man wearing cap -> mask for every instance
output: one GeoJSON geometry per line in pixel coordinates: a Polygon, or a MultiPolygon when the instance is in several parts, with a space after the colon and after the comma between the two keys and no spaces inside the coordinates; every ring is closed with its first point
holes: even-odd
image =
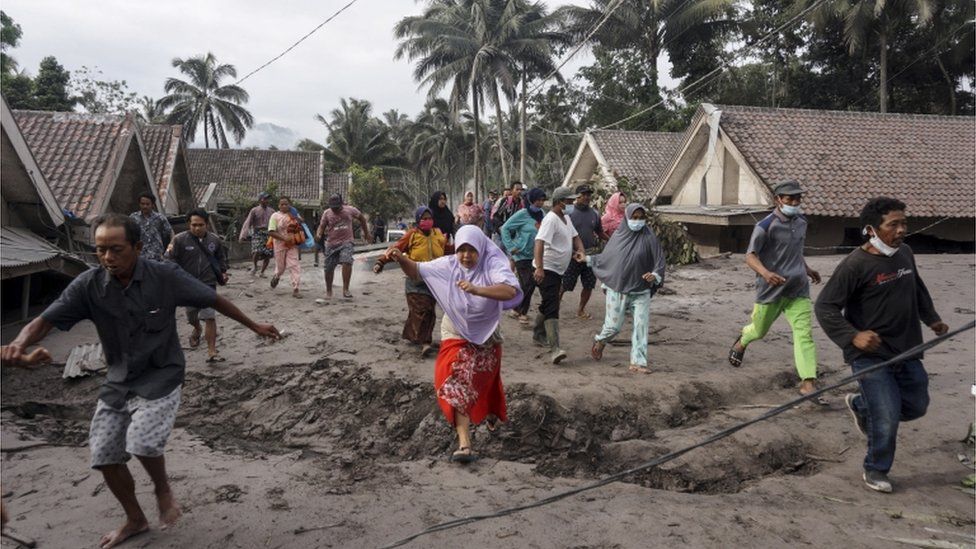
{"type": "Polygon", "coordinates": [[[806,264],[803,254],[807,222],[799,210],[803,192],[798,182],[790,179],[774,186],[776,209],[755,226],[746,255],[746,264],[757,274],[756,283],[757,297],[752,314],[751,323],[744,327],[729,352],[729,363],[735,367],[741,366],[746,347],[752,342],[763,338],[780,314],[785,314],[793,333],[795,365],[801,381],[799,389],[801,394],[808,394],[816,389],[817,365],[816,349],[812,336],[812,309],[809,280],[819,284],[821,280],[819,273],[806,264]]]}
{"type": "MultiPolygon", "coordinates": [[[[593,190],[590,186],[584,184],[576,187],[575,192],[577,196],[574,206],[568,214],[582,242],[587,254],[591,255],[597,253],[600,241],[606,241],[610,239],[603,229],[600,214],[590,206],[593,190]]],[[[582,287],[577,317],[585,320],[592,317],[584,310],[597,283],[592,269],[586,263],[571,261],[562,279],[562,289],[560,295],[565,292],[573,292],[578,279],[582,279],[582,287]]]]}
{"type": "Polygon", "coordinates": [[[538,345],[550,348],[550,361],[556,365],[566,358],[566,353],[559,346],[559,313],[561,280],[571,261],[584,261],[585,254],[582,242],[571,220],[565,213],[564,209],[576,199],[577,195],[567,188],[559,187],[553,192],[551,210],[542,220],[535,240],[533,265],[535,269],[533,276],[538,286],[542,300],[535,323],[533,338],[538,345]]]}
{"type": "Polygon", "coordinates": [[[343,294],[345,298],[352,298],[349,288],[352,270],[354,243],[353,221],[358,219],[364,239],[372,245],[373,240],[365,217],[357,208],[344,204],[341,195],[333,194],[330,198],[328,204],[329,208],[323,211],[316,235],[316,240],[320,241],[324,240],[323,263],[327,298],[331,298],[333,294],[334,269],[338,264],[342,264],[343,294]]]}
{"type": "Polygon", "coordinates": [[[253,264],[252,275],[257,273],[257,267],[259,259],[263,261],[260,276],[264,278],[270,259],[274,255],[273,248],[267,246],[268,236],[268,223],[275,210],[269,206],[270,193],[262,192],[258,195],[258,205],[251,209],[242,226],[238,240],[243,241],[249,236],[251,240],[251,249],[253,264]]]}

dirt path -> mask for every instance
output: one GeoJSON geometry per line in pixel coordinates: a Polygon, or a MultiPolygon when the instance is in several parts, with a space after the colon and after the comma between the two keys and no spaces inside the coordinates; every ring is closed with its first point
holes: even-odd
{"type": "MultiPolygon", "coordinates": [[[[751,345],[744,368],[734,370],[725,363],[726,350],[752,307],[751,279],[740,257],[713,260],[669,273],[667,295],[657,295],[652,305],[650,362],[654,375],[636,376],[627,372],[629,346],[609,346],[601,364],[588,359],[589,345],[602,317],[603,301],[598,291],[589,306],[594,320],[563,319],[563,338],[571,358],[558,368],[545,363],[527,332],[506,317],[503,369],[511,421],[495,435],[478,428],[475,443],[484,459],[464,469],[445,462],[453,444],[451,431],[436,410],[431,386],[432,364],[398,339],[405,312],[401,274],[391,270],[379,276],[356,269],[352,300],[335,299],[324,305],[314,303],[322,289],[321,272],[305,257],[305,299],[293,300],[284,285],[273,291],[239,267],[223,293],[256,317],[272,321],[291,335],[272,347],[221,317],[219,348],[229,361],[216,366],[204,365],[205,350],[188,351],[188,378],[176,430],[167,453],[175,490],[188,512],[177,530],[151,533],[131,542],[137,547],[376,547],[450,518],[500,509],[544,497],[677,449],[789,399],[795,394],[790,335],[785,319],[778,322],[764,341],[751,345]]],[[[897,493],[886,496],[868,491],[859,480],[864,441],[850,423],[840,394],[831,395],[828,407],[809,404],[640,476],[539,509],[423,538],[411,547],[452,547],[468,543],[506,547],[784,546],[793,545],[889,547],[892,538],[939,539],[973,546],[973,497],[956,489],[961,478],[972,471],[957,456],[973,458],[973,449],[958,442],[973,417],[974,337],[971,332],[926,354],[933,400],[926,418],[903,425],[893,478],[897,493]]],[[[87,547],[121,518],[99,475],[87,469],[87,420],[93,410],[98,378],[62,383],[58,368],[2,373],[3,485],[15,529],[46,547],[87,547]]],[[[919,268],[945,321],[954,327],[974,318],[974,256],[919,256],[919,268]]],[[[848,374],[838,350],[815,325],[822,377],[826,383],[848,374]]],[[[92,327],[79,326],[69,334],[53,334],[47,343],[59,361],[73,345],[94,339],[92,327]]],[[[152,488],[143,471],[136,475],[140,500],[152,510],[152,488]]],[[[828,275],[841,257],[813,257],[811,265],[828,275]]],[[[579,294],[567,294],[564,311],[571,311],[579,294]]]]}

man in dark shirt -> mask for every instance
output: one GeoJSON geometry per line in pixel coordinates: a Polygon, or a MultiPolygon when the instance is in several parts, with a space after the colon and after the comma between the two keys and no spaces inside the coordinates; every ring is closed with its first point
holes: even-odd
{"type": "Polygon", "coordinates": [[[812,334],[812,306],[810,298],[810,280],[817,284],[821,281],[819,273],[808,266],[803,256],[807,222],[800,210],[803,192],[798,182],[790,180],[776,185],[773,190],[776,197],[776,209],[755,226],[746,255],[746,263],[756,274],[756,298],[750,323],[744,327],[729,352],[729,361],[735,368],[742,364],[746,347],[755,341],[763,338],[773,324],[781,315],[785,315],[792,329],[795,366],[801,381],[799,391],[803,395],[816,390],[817,364],[816,349],[812,334]]]}
{"type": "Polygon", "coordinates": [[[120,214],[108,214],[94,220],[95,249],[101,266],[87,271],[72,281],[59,298],[38,317],[24,327],[14,341],[0,351],[0,361],[6,366],[22,366],[33,361],[26,349],[42,340],[55,327],[65,331],[81,320],[91,319],[94,323],[104,350],[108,371],[93,417],[89,439],[93,468],[100,469],[108,486],[125,510],[126,523],[102,537],[99,547],[112,547],[150,527],[136,497],[134,480],[126,464],[131,455],[136,455],[153,481],[161,522],[164,527],[174,524],[182,513],[174,498],[167,478],[163,451],[174,422],[184,376],[185,362],[176,331],[175,308],[179,306],[211,307],[246,326],[261,336],[276,339],[281,336],[273,325],[256,323],[225,298],[172,263],[146,260],[139,257],[142,246],[139,227],[135,220],[120,214]]]}
{"type": "MultiPolygon", "coordinates": [[[[600,214],[590,204],[593,193],[593,188],[585,184],[576,187],[575,192],[578,196],[571,211],[567,212],[583,244],[587,255],[598,253],[600,242],[610,240],[603,228],[600,214]]],[[[576,317],[583,319],[588,319],[592,317],[584,310],[596,285],[596,278],[591,267],[584,262],[571,261],[562,279],[561,285],[560,300],[564,292],[573,292],[578,279],[582,279],[582,289],[576,317]]]]}
{"type": "MultiPolygon", "coordinates": [[[[939,336],[949,330],[936,312],[931,298],[918,272],[911,249],[902,243],[907,233],[906,205],[896,199],[881,197],[867,202],[860,215],[860,223],[869,241],[851,253],[841,262],[817,299],[815,311],[824,332],[841,348],[854,373],[894,357],[922,342],[920,323],[924,322],[939,336]]],[[[846,402],[858,429],[868,439],[863,478],[869,488],[882,492],[891,492],[892,487],[887,475],[893,463],[899,422],[917,419],[925,414],[929,402],[927,374],[919,357],[875,371],[860,380],[860,394],[848,394],[846,402]]]]}
{"type": "MultiPolygon", "coordinates": [[[[192,276],[216,291],[216,286],[225,284],[228,278],[226,256],[224,249],[218,236],[208,231],[208,213],[202,209],[195,209],[187,214],[189,229],[175,236],[164,257],[174,262],[192,276]]],[[[208,363],[223,362],[224,358],[218,354],[216,347],[216,314],[212,307],[199,308],[195,307],[186,307],[187,320],[193,328],[190,338],[190,348],[199,346],[201,333],[200,319],[204,321],[205,327],[203,333],[208,346],[208,363]]]]}

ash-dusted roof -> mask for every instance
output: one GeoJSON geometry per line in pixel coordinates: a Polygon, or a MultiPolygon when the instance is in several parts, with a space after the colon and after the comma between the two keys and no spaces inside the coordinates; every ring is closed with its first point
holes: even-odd
{"type": "Polygon", "coordinates": [[[248,202],[255,200],[257,195],[272,183],[277,183],[277,195],[290,197],[297,203],[307,205],[318,205],[320,201],[320,185],[323,172],[323,158],[321,152],[223,149],[187,149],[190,178],[195,185],[217,183],[217,204],[232,204],[241,200],[248,202]]]}
{"type": "MultiPolygon", "coordinates": [[[[130,145],[138,130],[132,116],[98,115],[64,112],[30,111],[14,111],[14,117],[60,205],[84,220],[107,210],[130,145]]],[[[146,163],[140,151],[135,164],[146,163]]]]}
{"type": "Polygon", "coordinates": [[[645,194],[654,189],[659,179],[668,166],[678,146],[683,138],[683,133],[675,132],[656,132],[609,130],[597,130],[590,133],[609,170],[615,176],[625,176],[634,187],[645,194]]]}
{"type": "Polygon", "coordinates": [[[185,164],[186,160],[183,154],[185,147],[182,138],[182,125],[149,124],[143,126],[141,131],[146,154],[158,192],[159,203],[162,209],[167,205],[169,194],[175,191],[177,211],[168,211],[167,213],[175,214],[196,206],[188,195],[192,194],[185,164]]]}
{"type": "Polygon", "coordinates": [[[0,256],[0,278],[4,279],[49,269],[60,270],[75,277],[89,267],[82,259],[61,249],[42,238],[26,228],[12,227],[6,226],[0,233],[0,248],[3,252],[0,256]]]}
{"type": "Polygon", "coordinates": [[[799,180],[805,191],[804,212],[814,215],[856,217],[868,198],[881,195],[891,196],[906,202],[910,215],[933,217],[974,217],[973,205],[976,200],[976,121],[973,117],[872,113],[763,108],[716,105],[721,112],[719,128],[768,187],[789,178],[799,180]]]}

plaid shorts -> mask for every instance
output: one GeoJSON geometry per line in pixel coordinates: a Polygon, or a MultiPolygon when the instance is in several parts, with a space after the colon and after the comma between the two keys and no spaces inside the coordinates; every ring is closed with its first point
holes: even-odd
{"type": "Polygon", "coordinates": [[[173,427],[181,398],[181,388],[178,387],[166,396],[151,400],[137,396],[130,397],[123,408],[114,408],[99,399],[90,427],[89,444],[91,455],[91,467],[96,469],[108,465],[126,463],[133,455],[145,457],[157,457],[162,455],[167,441],[173,427]]]}
{"type": "Polygon", "coordinates": [[[588,266],[585,262],[578,262],[571,259],[562,279],[562,288],[564,292],[570,292],[574,291],[576,285],[577,279],[582,279],[582,284],[584,289],[591,290],[595,288],[596,284],[596,278],[592,268],[588,266]]]}
{"type": "Polygon", "coordinates": [[[324,269],[329,271],[334,270],[338,264],[352,264],[354,261],[353,256],[354,246],[352,242],[347,242],[334,247],[324,244],[324,269]]]}

